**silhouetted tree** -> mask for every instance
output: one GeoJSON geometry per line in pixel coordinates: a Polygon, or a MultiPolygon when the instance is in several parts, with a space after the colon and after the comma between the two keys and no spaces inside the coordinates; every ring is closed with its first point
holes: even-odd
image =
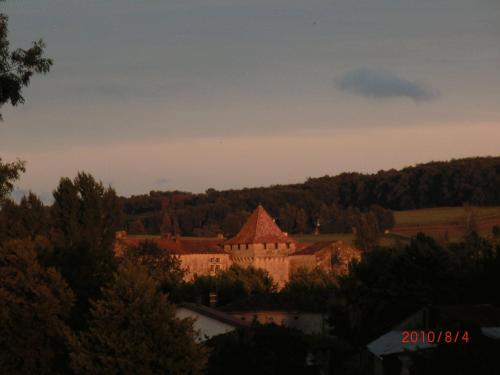
{"type": "Polygon", "coordinates": [[[166,250],[162,249],[153,241],[146,240],[135,246],[130,247],[125,250],[124,258],[136,264],[142,265],[153,279],[157,281],[162,291],[169,293],[182,283],[185,272],[181,267],[181,261],[178,255],[173,254],[166,250]]]}
{"type": "Polygon", "coordinates": [[[88,307],[88,300],[99,295],[100,288],[111,279],[112,275],[116,268],[116,262],[114,254],[114,240],[116,231],[120,224],[121,209],[115,191],[111,188],[106,188],[89,174],[79,173],[73,181],[68,178],[61,179],[58,187],[54,192],[54,203],[52,210],[54,253],[52,263],[57,267],[68,282],[77,297],[78,308],[74,315],[82,319],[88,307]]]}
{"type": "Polygon", "coordinates": [[[175,317],[175,308],[167,300],[166,295],[158,291],[158,286],[143,268],[127,262],[120,266],[111,283],[104,288],[100,299],[92,303],[91,318],[88,331],[82,332],[72,345],[71,366],[76,374],[122,374],[126,373],[147,374],[194,375],[202,373],[206,363],[207,354],[204,348],[195,342],[195,335],[191,320],[180,320],[175,317]]]}
{"type": "Polygon", "coordinates": [[[367,213],[359,213],[356,217],[354,222],[355,234],[355,245],[361,249],[367,251],[372,250],[378,243],[381,233],[377,219],[376,215],[371,212],[367,213]]]}
{"type": "Polygon", "coordinates": [[[222,271],[214,276],[200,276],[195,278],[193,282],[194,291],[190,292],[200,297],[204,303],[208,303],[208,297],[210,292],[217,292],[218,298],[217,300],[219,305],[224,305],[249,296],[269,294],[276,291],[276,286],[268,272],[260,268],[248,267],[243,267],[236,265],[232,265],[228,270],[222,271]]]}
{"type": "MultiPolygon", "coordinates": [[[[19,160],[11,163],[3,163],[0,157],[0,207],[4,200],[12,190],[14,186],[14,182],[19,179],[21,173],[25,172],[25,162],[19,160]]],[[[1,53],[1,46],[0,51],[1,53]]]]}
{"type": "MultiPolygon", "coordinates": [[[[44,57],[43,56],[45,45],[42,40],[37,41],[28,49],[17,49],[11,52],[8,37],[8,17],[4,14],[0,14],[0,107],[7,102],[14,106],[24,102],[25,100],[22,94],[22,88],[28,86],[32,77],[36,73],[48,73],[52,64],[52,60],[44,57]]],[[[2,117],[0,113],[0,121],[2,117]]]]}
{"type": "Polygon", "coordinates": [[[208,374],[227,375],[237,374],[241,375],[254,374],[284,374],[295,375],[320,374],[318,366],[308,366],[307,360],[310,350],[314,349],[311,339],[297,330],[273,325],[264,326],[256,326],[249,330],[239,330],[215,337],[208,344],[212,350],[209,360],[208,374]]]}
{"type": "Polygon", "coordinates": [[[332,302],[337,285],[336,278],[333,274],[327,272],[320,268],[316,268],[309,270],[304,268],[300,268],[293,273],[281,293],[285,294],[295,305],[305,311],[328,311],[332,302]]]}
{"type": "Polygon", "coordinates": [[[74,300],[73,294],[61,276],[52,268],[45,268],[38,263],[33,244],[29,241],[12,240],[0,245],[0,368],[2,373],[9,374],[55,374],[65,372],[66,356],[66,340],[70,334],[65,322],[68,316],[74,300]]]}

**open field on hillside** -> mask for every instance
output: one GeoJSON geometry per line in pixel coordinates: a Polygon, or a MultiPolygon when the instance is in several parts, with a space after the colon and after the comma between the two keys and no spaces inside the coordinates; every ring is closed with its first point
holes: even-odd
{"type": "MultiPolygon", "coordinates": [[[[465,220],[465,209],[462,207],[438,207],[436,208],[421,209],[401,211],[394,211],[396,226],[426,225],[439,224],[463,224],[465,220]]],[[[475,212],[477,219],[481,220],[490,219],[500,219],[500,207],[474,207],[473,209],[475,212]]]]}
{"type": "MultiPolygon", "coordinates": [[[[444,239],[455,240],[461,238],[466,232],[466,210],[462,207],[443,207],[439,208],[435,208],[401,211],[394,212],[396,221],[396,225],[390,232],[406,236],[412,236],[419,232],[425,233],[438,239],[444,239]]],[[[494,226],[500,226],[500,207],[472,207],[475,219],[477,232],[484,236],[490,235],[491,231],[494,226]]]]}
{"type": "MultiPolygon", "coordinates": [[[[380,245],[385,246],[389,246],[394,244],[398,241],[404,241],[419,232],[425,233],[438,239],[442,239],[446,237],[451,240],[456,240],[462,237],[465,232],[465,221],[466,213],[464,207],[441,207],[437,208],[419,209],[414,210],[398,211],[394,212],[396,224],[389,234],[382,235],[380,245]]],[[[500,226],[500,207],[473,207],[479,232],[484,235],[490,235],[492,227],[496,225],[500,226]]],[[[322,234],[318,235],[308,234],[300,234],[292,235],[295,240],[304,243],[326,242],[333,241],[342,241],[348,244],[354,245],[354,234],[336,233],[338,234],[322,234]]],[[[150,239],[157,238],[157,235],[139,235],[134,237],[145,239],[150,239]]],[[[182,237],[186,239],[200,239],[200,237],[182,237]]]]}

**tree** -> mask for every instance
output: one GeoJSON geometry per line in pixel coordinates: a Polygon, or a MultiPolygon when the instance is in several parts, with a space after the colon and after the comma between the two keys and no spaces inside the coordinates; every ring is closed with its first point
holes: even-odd
{"type": "Polygon", "coordinates": [[[200,276],[195,278],[193,282],[193,287],[195,291],[189,291],[201,298],[204,303],[208,303],[208,297],[210,292],[217,292],[217,301],[218,305],[223,305],[251,296],[269,294],[276,291],[276,285],[266,270],[252,267],[242,267],[238,265],[233,265],[228,269],[223,271],[214,276],[200,276]]]}
{"type": "Polygon", "coordinates": [[[44,206],[40,199],[31,192],[26,196],[23,197],[18,205],[10,199],[5,200],[2,208],[0,212],[0,240],[9,238],[14,239],[30,239],[34,240],[37,236],[48,236],[50,224],[49,219],[48,208],[44,206]]]}
{"type": "MultiPolygon", "coordinates": [[[[29,49],[17,49],[12,52],[7,38],[8,30],[8,18],[5,14],[0,14],[0,107],[7,102],[14,106],[24,103],[25,99],[22,94],[22,88],[28,86],[32,77],[36,73],[44,74],[49,72],[50,68],[53,63],[51,59],[43,57],[45,45],[42,40],[35,41],[29,49]]],[[[3,118],[0,113],[0,120],[3,118]]]]}
{"type": "Polygon", "coordinates": [[[158,285],[142,267],[126,262],[120,266],[111,283],[103,289],[102,298],[92,303],[91,318],[88,331],[82,332],[72,344],[71,365],[76,374],[121,374],[125,373],[142,374],[167,374],[172,375],[201,374],[206,364],[207,353],[201,345],[196,343],[191,320],[180,320],[175,317],[175,308],[167,300],[166,295],[158,291],[158,285]]]}
{"type": "Polygon", "coordinates": [[[112,188],[105,188],[101,182],[97,182],[90,174],[79,173],[73,181],[68,178],[62,178],[53,195],[55,200],[52,211],[54,254],[52,262],[60,271],[76,294],[78,307],[75,311],[75,316],[81,320],[88,307],[88,300],[99,295],[100,288],[110,280],[116,268],[116,260],[114,254],[114,238],[121,221],[121,208],[115,192],[112,188]]]}
{"type": "Polygon", "coordinates": [[[327,272],[320,268],[316,268],[309,270],[304,268],[300,268],[292,274],[282,293],[288,296],[291,301],[304,311],[327,311],[331,302],[337,286],[336,277],[331,273],[327,272]]]}
{"type": "Polygon", "coordinates": [[[146,240],[135,246],[130,247],[125,250],[124,258],[135,264],[140,264],[147,270],[150,276],[158,282],[162,291],[167,292],[171,292],[177,286],[182,283],[185,272],[181,267],[181,261],[178,255],[173,254],[166,250],[162,249],[153,241],[146,240]]]}
{"type": "Polygon", "coordinates": [[[359,213],[356,218],[354,225],[356,232],[355,245],[361,249],[367,251],[372,250],[378,243],[381,234],[379,226],[376,215],[371,212],[366,213],[359,213]]]}
{"type": "Polygon", "coordinates": [[[13,183],[19,179],[21,173],[25,172],[25,162],[19,160],[11,163],[2,163],[2,159],[0,157],[0,207],[5,199],[10,193],[14,187],[13,183]]]}
{"type": "Polygon", "coordinates": [[[52,268],[44,268],[38,263],[33,244],[29,241],[7,241],[0,247],[0,366],[2,373],[11,374],[56,374],[64,371],[64,365],[67,359],[65,355],[66,340],[69,334],[65,321],[69,315],[74,299],[72,292],[59,274],[52,268]]]}
{"type": "Polygon", "coordinates": [[[307,360],[309,353],[315,349],[314,345],[308,337],[297,330],[274,325],[254,326],[251,330],[239,330],[214,337],[208,344],[212,349],[209,361],[208,375],[225,375],[240,374],[238,375],[257,374],[271,375],[276,374],[287,374],[291,375],[300,374],[320,374],[319,368],[315,366],[308,366],[307,360]]]}

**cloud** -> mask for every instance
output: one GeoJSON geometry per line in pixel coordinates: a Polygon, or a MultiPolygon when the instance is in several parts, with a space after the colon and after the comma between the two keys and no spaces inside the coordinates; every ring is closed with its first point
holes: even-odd
{"type": "Polygon", "coordinates": [[[163,188],[167,187],[170,182],[171,182],[170,179],[166,178],[159,178],[154,181],[154,186],[157,188],[163,188]]]}
{"type": "Polygon", "coordinates": [[[359,69],[348,73],[336,81],[336,85],[340,90],[352,93],[361,96],[375,98],[397,98],[399,97],[412,99],[416,101],[426,101],[434,99],[438,93],[426,86],[399,76],[393,73],[384,70],[376,69],[359,69]]]}

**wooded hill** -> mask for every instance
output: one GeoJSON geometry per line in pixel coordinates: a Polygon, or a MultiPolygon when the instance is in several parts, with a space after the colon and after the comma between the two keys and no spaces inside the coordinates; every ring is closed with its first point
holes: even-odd
{"type": "Polygon", "coordinates": [[[260,203],[266,208],[284,230],[293,233],[311,233],[319,221],[321,231],[325,233],[338,232],[350,232],[362,212],[376,218],[380,229],[391,227],[395,223],[392,214],[389,210],[402,210],[433,207],[460,206],[466,203],[479,206],[500,205],[500,157],[477,157],[440,162],[430,162],[397,170],[393,169],[370,174],[350,172],[334,176],[310,178],[305,183],[220,191],[209,189],[204,194],[193,194],[179,191],[169,192],[152,191],[148,194],[122,198],[128,231],[136,234],[169,232],[187,235],[212,235],[219,232],[231,235],[237,231],[251,211],[260,203]]]}

